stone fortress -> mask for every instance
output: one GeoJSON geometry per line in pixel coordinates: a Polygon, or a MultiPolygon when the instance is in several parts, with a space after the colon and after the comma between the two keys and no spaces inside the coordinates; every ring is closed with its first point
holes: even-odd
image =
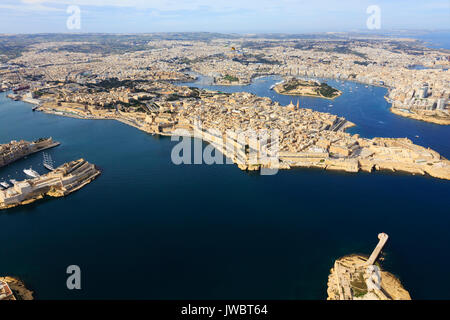
{"type": "Polygon", "coordinates": [[[0,145],[0,167],[2,167],[20,159],[31,154],[45,150],[59,145],[59,142],[55,142],[51,137],[49,138],[41,138],[37,140],[32,142],[24,141],[25,140],[16,141],[14,140],[9,143],[0,145]]]}
{"type": "Polygon", "coordinates": [[[379,242],[368,259],[360,255],[352,255],[343,257],[335,261],[334,266],[331,270],[328,280],[328,300],[411,300],[409,293],[403,287],[399,280],[391,274],[382,270],[376,262],[380,254],[388,239],[388,235],[384,233],[378,234],[379,242]]]}
{"type": "Polygon", "coordinates": [[[53,197],[61,197],[78,190],[92,181],[101,173],[95,165],[91,164],[83,159],[78,160],[69,162],[64,164],[52,171],[36,178],[15,182],[13,186],[4,190],[0,190],[0,210],[14,207],[31,203],[42,198],[46,195],[53,197]]]}

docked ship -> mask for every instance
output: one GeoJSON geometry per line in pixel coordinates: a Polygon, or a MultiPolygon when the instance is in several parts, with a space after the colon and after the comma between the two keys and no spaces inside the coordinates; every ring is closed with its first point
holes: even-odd
{"type": "Polygon", "coordinates": [[[40,176],[40,174],[35,171],[30,167],[29,169],[24,169],[23,172],[28,176],[33,177],[31,178],[36,178],[40,176]]]}
{"type": "Polygon", "coordinates": [[[4,182],[0,182],[0,185],[1,187],[6,189],[10,187],[10,186],[7,182],[3,181],[4,182]]]}
{"type": "Polygon", "coordinates": [[[54,167],[53,161],[50,155],[44,152],[43,155],[43,166],[47,169],[51,171],[55,170],[54,167]]]}

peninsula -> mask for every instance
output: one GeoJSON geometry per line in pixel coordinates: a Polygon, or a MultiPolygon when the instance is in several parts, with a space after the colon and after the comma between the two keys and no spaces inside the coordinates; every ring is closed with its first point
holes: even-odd
{"type": "Polygon", "coordinates": [[[0,277],[0,300],[33,300],[33,291],[27,289],[22,281],[16,278],[7,276],[8,277],[0,277]]]}
{"type": "MultiPolygon", "coordinates": [[[[165,135],[177,135],[180,130],[185,130],[188,135],[199,137],[214,146],[243,170],[258,170],[262,168],[277,169],[287,169],[295,167],[318,168],[350,172],[382,170],[406,172],[450,180],[450,162],[433,150],[414,144],[408,138],[377,138],[369,139],[347,133],[346,129],[354,124],[341,117],[298,107],[294,105],[282,106],[268,98],[259,97],[252,94],[239,92],[231,94],[152,82],[136,84],[137,88],[158,93],[152,103],[148,100],[143,108],[129,107],[112,108],[99,105],[105,92],[83,91],[71,93],[54,89],[46,95],[46,101],[38,110],[63,116],[90,119],[115,119],[149,133],[165,135]],[[277,143],[253,143],[254,134],[261,131],[278,132],[277,143]],[[251,155],[252,151],[278,160],[273,162],[261,157],[256,159],[251,155]],[[232,144],[231,149],[225,147],[232,144]]],[[[113,104],[136,95],[123,89],[108,93],[110,98],[117,99],[113,104]]]]}
{"type": "Polygon", "coordinates": [[[42,151],[59,145],[61,143],[55,141],[50,137],[48,138],[41,138],[33,142],[29,142],[24,140],[16,141],[14,140],[9,143],[0,145],[0,167],[2,167],[36,152],[42,151]]]}
{"type": "Polygon", "coordinates": [[[328,278],[327,300],[411,300],[409,293],[404,288],[399,280],[389,272],[382,270],[376,262],[380,253],[388,238],[387,234],[381,232],[378,237],[379,243],[369,258],[359,255],[349,255],[336,260],[328,278]]]}
{"type": "Polygon", "coordinates": [[[85,186],[97,177],[100,173],[96,166],[87,162],[83,159],[69,162],[64,164],[47,174],[31,179],[15,182],[13,186],[4,190],[0,190],[0,210],[28,204],[43,198],[45,195],[53,197],[60,197],[65,196],[85,186]]]}
{"type": "MultiPolygon", "coordinates": [[[[435,151],[412,143],[410,139],[385,137],[369,139],[350,134],[345,130],[354,124],[342,117],[293,105],[282,106],[268,98],[241,92],[231,94],[174,84],[192,77],[185,74],[190,71],[230,83],[249,83],[255,77],[266,75],[279,75],[291,80],[278,86],[279,92],[307,94],[330,98],[337,97],[341,93],[325,84],[296,79],[300,77],[327,78],[355,81],[390,88],[386,97],[396,109],[422,110],[439,115],[441,120],[450,119],[448,104],[450,71],[446,69],[413,70],[408,65],[450,65],[446,52],[427,48],[411,40],[347,38],[314,40],[309,39],[233,39],[236,44],[230,49],[229,40],[211,35],[214,41],[182,40],[152,41],[152,47],[112,54],[105,48],[97,52],[89,52],[75,43],[43,41],[26,47],[19,57],[10,60],[0,72],[3,89],[14,89],[14,98],[36,104],[35,110],[58,115],[86,119],[114,119],[152,134],[177,135],[181,129],[186,131],[183,135],[198,136],[213,145],[243,170],[257,170],[266,168],[287,169],[294,167],[311,167],[352,172],[381,170],[398,171],[450,180],[450,162],[435,151]],[[279,132],[278,137],[266,143],[253,143],[261,131],[279,132]],[[276,159],[275,163],[252,157],[252,152],[276,159]],[[234,147],[227,151],[227,140],[234,147]]],[[[128,36],[115,36],[118,40],[128,44],[128,36]]],[[[145,35],[141,41],[150,39],[156,35],[145,35]]],[[[98,47],[93,39],[90,45],[98,47]]]]}
{"type": "Polygon", "coordinates": [[[323,98],[328,99],[335,99],[343,93],[323,82],[321,83],[317,81],[313,80],[304,80],[295,78],[291,78],[283,82],[278,84],[273,87],[274,91],[280,94],[287,95],[293,95],[315,97],[323,98]]]}
{"type": "Polygon", "coordinates": [[[392,106],[390,109],[391,112],[398,115],[409,118],[437,124],[444,125],[450,125],[450,118],[447,112],[440,110],[432,110],[413,108],[406,108],[402,107],[392,106]]]}

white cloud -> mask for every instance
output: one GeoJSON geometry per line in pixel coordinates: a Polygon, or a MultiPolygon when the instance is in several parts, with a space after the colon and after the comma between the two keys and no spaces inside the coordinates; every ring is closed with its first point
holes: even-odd
{"type": "MultiPolygon", "coordinates": [[[[323,9],[342,6],[337,2],[330,6],[330,1],[323,1],[311,3],[311,1],[299,0],[229,0],[225,1],[203,0],[20,0],[25,4],[35,4],[37,3],[49,5],[69,5],[88,6],[103,7],[107,6],[116,7],[121,7],[154,9],[162,11],[189,10],[189,11],[206,9],[216,11],[228,11],[231,9],[237,10],[242,9],[256,11],[269,11],[273,10],[278,11],[282,9],[286,11],[299,10],[313,7],[317,9],[323,9]]],[[[351,0],[347,2],[359,3],[357,0],[351,0]]],[[[350,6],[346,5],[347,9],[350,6]]]]}
{"type": "Polygon", "coordinates": [[[27,4],[0,4],[0,8],[5,9],[14,10],[12,11],[34,12],[56,12],[65,11],[64,9],[52,7],[47,6],[40,4],[41,0],[23,0],[21,1],[29,3],[27,4]]]}

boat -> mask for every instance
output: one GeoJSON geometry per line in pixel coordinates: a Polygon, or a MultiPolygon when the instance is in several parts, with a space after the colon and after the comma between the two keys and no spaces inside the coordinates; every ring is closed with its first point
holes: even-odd
{"type": "Polygon", "coordinates": [[[50,155],[44,152],[43,155],[43,166],[47,169],[51,171],[55,170],[54,167],[53,161],[50,155]]]}
{"type": "Polygon", "coordinates": [[[333,104],[329,104],[329,107],[333,107],[333,104]]]}
{"type": "Polygon", "coordinates": [[[0,184],[2,187],[6,189],[10,187],[10,186],[7,182],[3,181],[4,182],[0,182],[0,184]]]}
{"type": "Polygon", "coordinates": [[[8,180],[13,184],[13,185],[17,183],[17,180],[13,179],[8,180]]]}
{"type": "Polygon", "coordinates": [[[36,178],[40,176],[40,174],[35,171],[30,167],[29,169],[24,169],[23,172],[27,175],[33,178],[36,178]]]}

